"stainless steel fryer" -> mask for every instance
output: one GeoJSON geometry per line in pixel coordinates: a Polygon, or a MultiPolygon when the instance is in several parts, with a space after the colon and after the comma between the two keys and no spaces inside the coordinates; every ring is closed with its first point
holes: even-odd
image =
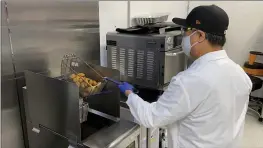
{"type": "MultiPolygon", "coordinates": [[[[115,84],[107,83],[101,91],[95,94],[90,95],[84,98],[81,98],[78,87],[73,83],[62,79],[61,76],[55,77],[51,77],[47,75],[40,74],[29,71],[25,71],[26,83],[26,88],[24,92],[25,96],[24,102],[27,119],[29,138],[29,140],[35,139],[34,141],[45,141],[47,146],[50,141],[51,136],[46,136],[47,131],[52,133],[61,137],[73,146],[82,146],[85,139],[107,127],[110,127],[119,121],[120,113],[120,95],[119,90],[115,84]],[[35,134],[37,134],[40,140],[36,140],[35,134]]],[[[91,65],[98,71],[101,72],[106,76],[114,78],[115,80],[119,80],[119,71],[110,69],[95,65],[91,65]]],[[[36,145],[31,147],[37,147],[37,143],[36,145]]]]}

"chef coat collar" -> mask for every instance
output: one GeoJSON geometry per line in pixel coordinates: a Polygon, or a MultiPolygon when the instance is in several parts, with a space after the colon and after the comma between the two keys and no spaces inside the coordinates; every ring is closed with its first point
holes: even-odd
{"type": "Polygon", "coordinates": [[[227,54],[225,50],[218,50],[220,51],[216,51],[210,52],[202,56],[195,60],[193,64],[206,62],[213,61],[221,59],[228,58],[227,54]]]}

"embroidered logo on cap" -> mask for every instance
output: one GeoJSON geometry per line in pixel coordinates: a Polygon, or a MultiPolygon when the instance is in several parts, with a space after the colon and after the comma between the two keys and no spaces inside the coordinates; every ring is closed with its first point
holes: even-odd
{"type": "Polygon", "coordinates": [[[198,24],[198,25],[202,23],[198,20],[196,20],[196,24],[198,24]]]}

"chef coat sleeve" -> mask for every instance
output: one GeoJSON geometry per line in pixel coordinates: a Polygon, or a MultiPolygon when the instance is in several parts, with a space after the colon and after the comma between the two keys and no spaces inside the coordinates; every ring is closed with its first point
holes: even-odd
{"type": "Polygon", "coordinates": [[[137,95],[133,93],[128,96],[127,103],[134,118],[142,125],[149,128],[160,127],[168,125],[181,119],[185,117],[192,112],[205,97],[207,94],[209,87],[205,85],[203,81],[196,77],[175,77],[171,81],[167,89],[160,97],[157,102],[149,103],[145,101],[137,95]]]}

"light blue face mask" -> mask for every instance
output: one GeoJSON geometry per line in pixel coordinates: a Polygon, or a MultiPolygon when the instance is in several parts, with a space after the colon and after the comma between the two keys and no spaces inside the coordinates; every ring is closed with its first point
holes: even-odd
{"type": "Polygon", "coordinates": [[[197,32],[195,30],[193,33],[188,36],[184,36],[182,40],[182,44],[181,45],[184,53],[189,57],[190,56],[191,48],[200,42],[197,42],[192,45],[191,44],[190,37],[197,32]]]}

